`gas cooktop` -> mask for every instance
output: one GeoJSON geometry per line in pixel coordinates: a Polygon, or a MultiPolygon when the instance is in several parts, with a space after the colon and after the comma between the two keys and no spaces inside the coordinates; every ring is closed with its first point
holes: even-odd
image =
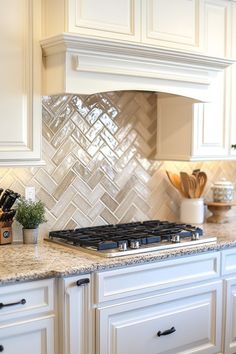
{"type": "Polygon", "coordinates": [[[174,223],[166,221],[154,220],[149,221],[137,222],[122,224],[108,225],[91,227],[69,230],[53,231],[49,232],[49,240],[61,244],[91,253],[107,257],[115,257],[168,249],[184,247],[193,247],[197,245],[216,243],[216,237],[205,237],[201,228],[186,224],[174,223]]]}

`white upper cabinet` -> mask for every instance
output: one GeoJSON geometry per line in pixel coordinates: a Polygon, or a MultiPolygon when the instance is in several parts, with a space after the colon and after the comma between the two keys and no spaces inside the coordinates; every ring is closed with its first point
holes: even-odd
{"type": "Polygon", "coordinates": [[[188,51],[203,53],[214,56],[221,56],[230,57],[230,14],[234,5],[231,1],[227,0],[121,0],[43,0],[44,4],[44,37],[56,35],[65,32],[77,34],[94,38],[99,37],[105,39],[136,42],[141,45],[144,44],[188,51]],[[206,31],[208,38],[212,38],[210,43],[205,36],[206,31]]]}
{"type": "Polygon", "coordinates": [[[99,37],[116,40],[140,41],[140,8],[141,10],[140,0],[98,0],[44,0],[44,12],[45,36],[55,35],[63,32],[67,32],[94,37],[99,37]]]}
{"type": "MultiPolygon", "coordinates": [[[[230,101],[231,121],[230,132],[231,132],[230,137],[230,151],[231,157],[232,157],[236,158],[236,102],[235,98],[236,92],[236,63],[232,65],[230,69],[228,69],[229,74],[228,75],[230,79],[229,80],[229,87],[231,83],[231,95],[232,99],[230,101]]],[[[231,43],[232,41],[231,48],[232,52],[231,53],[233,58],[236,58],[236,1],[232,10],[232,34],[231,43]]]]}
{"type": "Polygon", "coordinates": [[[225,69],[233,63],[232,58],[236,58],[236,2],[227,0],[88,0],[44,0],[44,38],[41,42],[44,52],[44,90],[44,94],[75,93],[87,94],[117,90],[146,90],[195,98],[202,102],[211,102],[202,104],[184,98],[176,101],[170,97],[159,95],[158,110],[158,136],[157,159],[189,160],[228,159],[236,158],[236,127],[235,118],[236,108],[234,103],[236,75],[235,65],[225,69]],[[220,60],[225,61],[225,66],[213,66],[220,60]],[[199,91],[203,96],[189,94],[193,91],[199,91]],[[165,107],[168,98],[173,107],[165,107]],[[210,100],[205,93],[212,92],[210,100]],[[183,100],[184,106],[179,106],[183,100]]]}
{"type": "Polygon", "coordinates": [[[94,36],[98,35],[102,37],[109,37],[114,39],[135,40],[135,41],[139,40],[140,34],[139,36],[140,28],[139,24],[140,12],[140,0],[101,0],[97,1],[91,0],[70,0],[68,30],[71,32],[94,36]]]}
{"type": "Polygon", "coordinates": [[[1,23],[0,40],[1,45],[0,50],[1,59],[0,74],[0,87],[1,97],[0,104],[1,116],[0,120],[1,124],[0,135],[0,165],[17,165],[38,164],[41,156],[41,51],[39,42],[41,23],[40,12],[41,14],[40,0],[1,0],[0,25],[1,23]]]}
{"type": "Polygon", "coordinates": [[[189,50],[200,50],[202,45],[202,36],[201,34],[203,18],[202,0],[177,0],[173,1],[169,0],[142,0],[142,41],[150,44],[189,50]]]}
{"type": "Polygon", "coordinates": [[[205,104],[197,103],[193,100],[188,98],[159,94],[157,100],[157,115],[158,119],[157,130],[157,151],[156,158],[163,160],[179,160],[188,161],[229,159],[229,126],[228,117],[224,101],[223,86],[220,82],[224,80],[224,76],[219,77],[218,91],[214,102],[205,104]]]}
{"type": "MultiPolygon", "coordinates": [[[[183,98],[184,105],[176,104],[176,98],[159,98],[158,109],[157,152],[156,157],[163,160],[203,160],[236,159],[236,109],[234,97],[236,88],[235,84],[236,74],[236,63],[232,66],[219,73],[214,85],[212,86],[214,91],[212,103],[194,103],[194,102],[183,98]]],[[[219,0],[205,0],[203,4],[204,20],[204,53],[217,57],[236,57],[236,48],[235,43],[236,29],[235,22],[236,16],[235,3],[229,1],[219,0]]]]}

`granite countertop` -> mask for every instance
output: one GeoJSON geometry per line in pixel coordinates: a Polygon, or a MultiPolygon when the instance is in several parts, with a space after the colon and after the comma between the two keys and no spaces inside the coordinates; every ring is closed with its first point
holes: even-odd
{"type": "Polygon", "coordinates": [[[207,252],[217,251],[231,247],[236,247],[236,223],[228,224],[207,224],[201,225],[206,236],[217,236],[217,243],[212,245],[203,245],[188,249],[184,248],[180,248],[173,250],[168,250],[148,253],[139,255],[114,258],[104,258],[68,248],[49,242],[43,241],[36,245],[26,245],[20,244],[4,245],[0,246],[0,285],[22,281],[41,279],[53,277],[60,277],[74,275],[84,274],[100,270],[107,270],[127,266],[155,262],[168,259],[207,252]]]}

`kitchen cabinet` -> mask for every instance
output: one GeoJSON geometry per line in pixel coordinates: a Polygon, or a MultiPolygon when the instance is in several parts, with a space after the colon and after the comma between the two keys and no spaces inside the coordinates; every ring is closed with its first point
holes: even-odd
{"type": "Polygon", "coordinates": [[[34,353],[39,354],[54,354],[54,324],[55,320],[54,289],[54,279],[38,281],[6,286],[0,288],[0,347],[1,351],[7,354],[30,354],[34,353]]]}
{"type": "Polygon", "coordinates": [[[158,294],[141,299],[137,301],[114,305],[109,307],[99,308],[97,312],[99,324],[99,336],[100,340],[98,353],[108,354],[141,354],[145,353],[149,354],[180,353],[219,353],[221,348],[221,339],[217,334],[221,332],[221,281],[210,283],[198,287],[184,288],[180,291],[166,293],[162,295],[158,294]]]}
{"type": "Polygon", "coordinates": [[[224,278],[224,287],[225,307],[225,311],[224,320],[225,324],[224,333],[224,354],[232,354],[236,352],[236,265],[235,261],[236,255],[236,251],[233,247],[233,249],[227,250],[222,253],[222,274],[224,278]]]}
{"type": "Polygon", "coordinates": [[[105,39],[121,40],[139,42],[140,40],[140,28],[141,0],[121,0],[118,2],[115,0],[102,0],[98,1],[90,0],[44,0],[44,36],[56,35],[65,32],[94,37],[98,36],[105,39]],[[56,10],[56,16],[55,16],[55,8],[56,10]]]}
{"type": "Polygon", "coordinates": [[[78,34],[84,36],[96,37],[118,41],[127,41],[188,51],[201,52],[215,56],[230,56],[228,45],[228,39],[231,23],[231,10],[234,5],[228,0],[174,0],[174,4],[172,0],[121,0],[118,2],[115,0],[78,0],[44,0],[44,37],[56,35],[64,32],[78,34]],[[209,43],[205,37],[206,32],[213,36],[214,40],[209,43]]]}
{"type": "MultiPolygon", "coordinates": [[[[235,64],[218,74],[213,86],[213,98],[211,102],[207,103],[200,103],[186,98],[178,99],[174,96],[159,95],[157,103],[157,118],[158,122],[157,133],[157,145],[156,158],[163,160],[179,160],[188,161],[211,160],[231,160],[236,158],[236,132],[234,97],[235,89],[234,85],[235,69],[235,64]]],[[[204,52],[214,56],[226,57],[229,56],[235,57],[236,53],[235,47],[235,43],[236,28],[232,27],[236,19],[235,4],[228,1],[205,0],[204,3],[206,17],[205,24],[204,52]],[[217,37],[215,31],[220,28],[221,35],[217,37]]]]}
{"type": "Polygon", "coordinates": [[[90,275],[84,276],[77,276],[66,278],[59,280],[59,343],[59,354],[90,354],[94,353],[94,344],[95,332],[93,316],[92,301],[92,296],[90,282],[90,275]]]}
{"type": "MultiPolygon", "coordinates": [[[[228,69],[231,80],[230,82],[231,84],[231,98],[230,102],[231,116],[232,117],[231,122],[231,128],[230,126],[231,133],[230,138],[231,138],[230,142],[231,152],[230,150],[231,155],[235,158],[236,154],[236,118],[235,120],[236,114],[236,103],[235,99],[236,89],[236,65],[235,63],[230,67],[232,68],[228,69]]],[[[232,14],[233,19],[232,24],[232,34],[233,32],[232,41],[232,57],[236,58],[236,6],[234,6],[232,14]]],[[[236,5],[236,3],[233,4],[236,5]]]]}
{"type": "Polygon", "coordinates": [[[39,42],[41,35],[41,0],[3,0],[1,3],[0,21],[1,25],[0,37],[1,47],[0,87],[1,99],[0,104],[1,116],[0,120],[1,124],[0,137],[0,165],[36,165],[41,164],[41,123],[42,119],[41,100],[41,50],[39,42]]]}
{"type": "Polygon", "coordinates": [[[50,354],[54,353],[53,345],[52,339],[54,334],[53,323],[53,319],[41,319],[43,320],[28,321],[25,323],[20,323],[16,325],[9,326],[5,328],[0,328],[0,351],[7,354],[33,354],[50,354]]]}
{"type": "Polygon", "coordinates": [[[146,353],[150,354],[165,353],[172,354],[192,352],[206,354],[221,352],[221,336],[222,312],[222,282],[220,278],[220,254],[215,253],[190,257],[183,259],[165,261],[150,265],[139,266],[94,274],[97,291],[96,301],[97,305],[96,313],[97,337],[97,354],[141,354],[146,353]]]}
{"type": "Polygon", "coordinates": [[[236,314],[235,304],[236,290],[236,248],[230,248],[222,251],[198,254],[130,266],[95,272],[90,274],[53,279],[38,280],[0,287],[0,349],[9,354],[125,354],[166,354],[193,353],[206,354],[233,354],[236,350],[236,314]]]}
{"type": "Polygon", "coordinates": [[[174,2],[170,0],[150,0],[146,1],[142,1],[142,41],[147,44],[176,48],[186,50],[201,51],[203,47],[203,30],[204,22],[203,18],[204,14],[204,8],[203,1],[199,0],[190,1],[188,0],[178,0],[174,2]]]}
{"type": "Polygon", "coordinates": [[[156,158],[162,160],[179,160],[188,161],[228,159],[232,159],[230,141],[229,137],[230,133],[230,119],[229,112],[225,100],[228,99],[224,92],[225,73],[219,76],[216,86],[216,92],[214,101],[206,104],[198,103],[191,99],[172,95],[158,94],[157,99],[157,139],[156,158]]]}

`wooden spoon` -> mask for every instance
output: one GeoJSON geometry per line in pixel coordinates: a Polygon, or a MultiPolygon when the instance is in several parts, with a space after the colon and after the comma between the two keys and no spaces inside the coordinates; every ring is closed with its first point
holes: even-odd
{"type": "Polygon", "coordinates": [[[168,178],[171,183],[181,194],[183,196],[186,198],[188,197],[182,187],[181,180],[180,181],[180,176],[177,174],[173,173],[169,171],[166,171],[166,173],[168,177],[168,178]]]}
{"type": "Polygon", "coordinates": [[[205,172],[201,171],[199,172],[198,173],[196,177],[197,181],[197,182],[199,185],[199,191],[198,196],[199,198],[202,194],[204,190],[205,186],[207,182],[207,176],[205,172]]]}
{"type": "Polygon", "coordinates": [[[196,198],[196,194],[197,184],[195,175],[189,175],[189,194],[190,198],[196,198]]]}
{"type": "Polygon", "coordinates": [[[182,186],[184,193],[188,199],[189,198],[190,198],[189,190],[190,186],[190,181],[189,176],[186,172],[182,172],[181,170],[180,174],[180,178],[182,186]]]}

